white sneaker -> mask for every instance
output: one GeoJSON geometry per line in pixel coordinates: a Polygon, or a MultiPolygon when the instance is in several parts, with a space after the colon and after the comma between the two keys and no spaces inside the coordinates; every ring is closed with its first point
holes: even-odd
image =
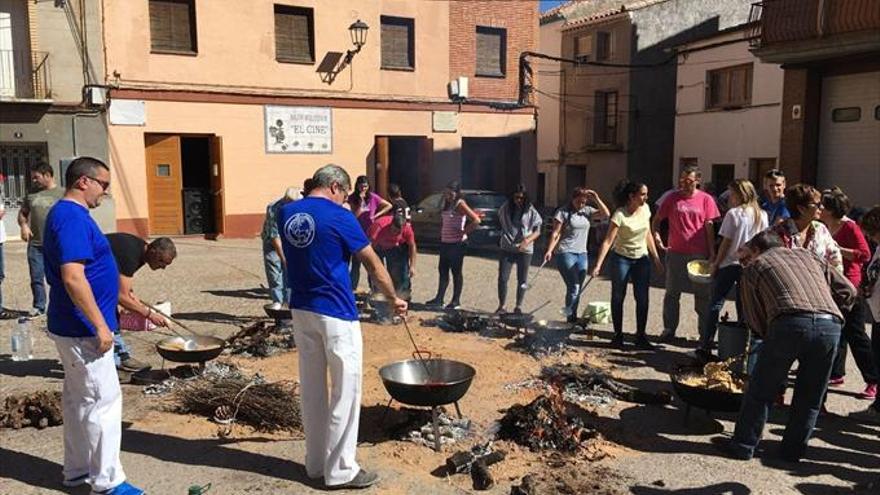
{"type": "Polygon", "coordinates": [[[282,308],[282,304],[279,302],[276,302],[266,305],[267,308],[271,310],[281,310],[282,308]]]}

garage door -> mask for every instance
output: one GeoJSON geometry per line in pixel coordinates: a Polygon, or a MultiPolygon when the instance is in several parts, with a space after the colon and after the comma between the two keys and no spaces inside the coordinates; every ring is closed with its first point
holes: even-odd
{"type": "Polygon", "coordinates": [[[823,188],[837,185],[847,193],[856,206],[869,207],[880,202],[880,71],[823,78],[820,123],[818,185],[823,188]]]}

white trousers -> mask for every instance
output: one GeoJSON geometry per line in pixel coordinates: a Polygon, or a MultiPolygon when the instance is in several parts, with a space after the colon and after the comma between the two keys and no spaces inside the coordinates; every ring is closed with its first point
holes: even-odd
{"type": "Polygon", "coordinates": [[[295,340],[299,355],[300,392],[306,447],[305,469],[310,479],[323,477],[326,485],[331,486],[346,483],[352,480],[361,469],[355,460],[359,424],[362,372],[362,339],[359,321],[350,322],[306,311],[293,309],[292,314],[295,340]],[[327,376],[328,368],[330,377],[330,391],[329,398],[327,376]]]}
{"type": "Polygon", "coordinates": [[[120,461],[122,407],[122,397],[112,349],[101,355],[97,352],[97,340],[93,338],[70,338],[50,334],[57,347],[64,371],[62,402],[63,410],[64,454],[63,476],[66,480],[88,475],[87,480],[93,491],[104,491],[115,487],[126,480],[120,461]]]}

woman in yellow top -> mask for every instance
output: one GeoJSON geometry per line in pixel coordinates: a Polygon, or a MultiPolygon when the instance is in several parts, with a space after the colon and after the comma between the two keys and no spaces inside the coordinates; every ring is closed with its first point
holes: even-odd
{"type": "Polygon", "coordinates": [[[646,204],[648,189],[644,184],[623,180],[615,187],[614,200],[618,207],[610,219],[609,229],[601,246],[597,261],[591,275],[598,276],[606,256],[612,250],[610,257],[612,289],[611,306],[613,324],[615,334],[611,342],[614,347],[622,348],[624,344],[622,329],[623,307],[627,284],[632,279],[636,304],[636,320],[637,324],[635,346],[641,349],[652,349],[653,345],[647,339],[646,330],[649,302],[649,286],[651,274],[649,255],[658,271],[662,273],[663,267],[658,256],[650,223],[650,209],[646,204]]]}

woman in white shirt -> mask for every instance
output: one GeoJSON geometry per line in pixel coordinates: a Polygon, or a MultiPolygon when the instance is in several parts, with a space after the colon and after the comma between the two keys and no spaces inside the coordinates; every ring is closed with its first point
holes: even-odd
{"type": "Polygon", "coordinates": [[[697,353],[707,357],[715,337],[719,315],[727,295],[733,287],[737,287],[736,299],[737,317],[741,320],[742,312],[739,300],[738,285],[742,270],[736,252],[756,234],[768,228],[768,220],[766,212],[762,210],[758,202],[758,195],[752,183],[745,179],[737,179],[728,186],[731,207],[724,216],[719,233],[722,240],[715,257],[711,262],[712,282],[712,293],[710,301],[709,310],[706,314],[707,321],[704,326],[705,332],[700,338],[700,345],[697,353]]]}

